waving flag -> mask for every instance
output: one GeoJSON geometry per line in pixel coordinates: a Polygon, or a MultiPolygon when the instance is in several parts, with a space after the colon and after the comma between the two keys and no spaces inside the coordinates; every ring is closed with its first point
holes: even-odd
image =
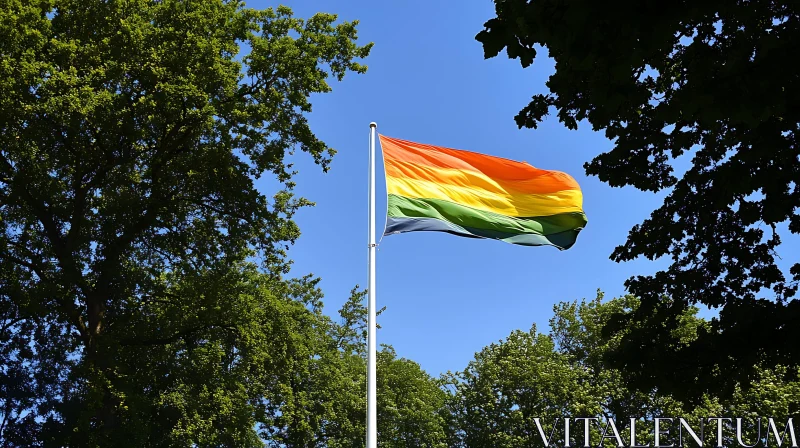
{"type": "Polygon", "coordinates": [[[578,234],[588,222],[582,208],[582,194],[579,186],[573,178],[563,172],[539,169],[526,163],[465,151],[411,142],[379,135],[385,165],[388,200],[388,219],[385,235],[416,231],[440,231],[466,237],[497,239],[513,244],[532,246],[550,245],[565,250],[574,244],[578,234]]]}

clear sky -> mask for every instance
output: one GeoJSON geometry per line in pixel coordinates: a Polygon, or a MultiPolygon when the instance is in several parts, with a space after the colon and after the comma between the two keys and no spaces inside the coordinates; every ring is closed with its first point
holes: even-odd
{"type": "MultiPolygon", "coordinates": [[[[665,195],[642,192],[632,188],[613,188],[584,173],[583,163],[611,147],[611,143],[584,123],[578,131],[569,131],[552,116],[538,130],[518,130],[513,118],[535,93],[542,92],[554,66],[544,52],[527,70],[504,55],[485,61],[481,45],[473,38],[493,15],[492,1],[320,1],[285,1],[302,18],[319,11],[336,13],[344,20],[359,19],[359,41],[375,43],[365,75],[350,75],[341,83],[333,83],[333,93],[313,97],[314,110],[309,118],[313,131],[338,152],[327,175],[306,156],[297,158],[297,193],[317,203],[296,216],[303,235],[289,253],[295,262],[292,275],[311,273],[321,277],[327,314],[335,314],[353,286],[367,283],[367,252],[368,124],[377,121],[380,134],[424,143],[474,151],[527,162],[538,168],[560,170],[573,175],[582,187],[588,224],[572,248],[564,252],[551,247],[523,247],[498,241],[467,239],[443,233],[419,232],[384,237],[377,255],[377,307],[388,307],[379,319],[378,343],[392,344],[400,356],[414,360],[432,375],[463,369],[478,350],[518,329],[528,330],[533,323],[546,332],[554,303],[594,298],[598,288],[608,297],[624,294],[624,280],[632,275],[653,272],[666,263],[643,260],[619,264],[608,259],[615,246],[623,243],[630,228],[645,219],[665,195]]],[[[385,219],[385,183],[380,169],[377,184],[377,227],[380,235],[385,219]]],[[[247,5],[260,8],[277,4],[252,0],[247,5]]]]}

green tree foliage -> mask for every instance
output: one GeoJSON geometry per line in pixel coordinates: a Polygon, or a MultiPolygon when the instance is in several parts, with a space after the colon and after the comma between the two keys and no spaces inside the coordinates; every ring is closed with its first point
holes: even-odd
{"type": "Polygon", "coordinates": [[[434,448],[447,448],[446,424],[447,418],[445,405],[446,395],[439,383],[422,370],[418,364],[408,359],[398,358],[393,348],[385,345],[378,355],[377,365],[378,419],[378,437],[381,447],[394,448],[419,447],[434,448]]]}
{"type": "Polygon", "coordinates": [[[306,152],[325,170],[334,151],[315,137],[303,115],[311,110],[310,95],[330,91],[328,80],[367,70],[355,60],[367,56],[372,45],[356,45],[356,22],[336,23],[336,16],[322,13],[305,20],[294,18],[288,8],[254,10],[235,0],[8,0],[0,4],[0,328],[2,437],[9,446],[260,446],[259,435],[284,426],[301,394],[296,379],[319,369],[316,357],[329,355],[319,345],[319,295],[314,279],[282,280],[289,266],[284,249],[300,235],[291,214],[309,202],[293,196],[292,168],[285,157],[295,151],[306,152]],[[254,189],[254,180],[267,173],[285,185],[272,199],[254,189]]]}
{"type": "Polygon", "coordinates": [[[280,447],[324,447],[339,448],[364,446],[366,411],[366,363],[363,355],[366,349],[366,308],[362,305],[367,291],[359,291],[357,287],[351,291],[350,297],[339,312],[341,321],[336,322],[321,313],[316,316],[318,320],[317,331],[306,342],[314,347],[311,358],[302,370],[296,370],[290,385],[292,401],[281,409],[282,414],[273,427],[267,429],[268,434],[264,434],[269,446],[280,447]]]}
{"type": "Polygon", "coordinates": [[[495,0],[496,14],[477,36],[488,59],[505,49],[525,67],[532,64],[541,45],[555,61],[555,72],[547,82],[548,92],[536,95],[516,117],[518,126],[535,128],[552,109],[571,130],[584,120],[613,141],[614,147],[585,165],[587,172],[612,186],[632,186],[645,191],[669,191],[661,207],[630,232],[626,243],[618,247],[610,257],[621,262],[643,256],[649,258],[670,257],[672,265],[654,275],[632,277],[625,283],[631,293],[643,299],[643,307],[608,329],[636,326],[613,356],[641,388],[659,385],[693,398],[723,385],[730,394],[737,382],[755,377],[757,363],[800,365],[797,324],[800,320],[800,302],[794,299],[800,283],[800,264],[796,253],[780,252],[781,235],[800,234],[800,161],[798,157],[800,82],[797,70],[786,68],[800,42],[800,7],[793,1],[752,2],[743,0],[701,2],[618,2],[611,4],[590,1],[540,0],[495,0]],[[719,319],[704,327],[695,342],[666,353],[660,347],[676,345],[671,335],[687,308],[697,303],[720,308],[719,319]],[[689,168],[683,173],[676,172],[674,160],[689,168]]]}
{"type": "MultiPolygon", "coordinates": [[[[564,446],[564,418],[589,417],[599,419],[591,423],[590,438],[592,446],[599,446],[604,429],[608,437],[603,444],[616,445],[607,419],[614,419],[622,441],[627,446],[630,440],[630,417],[646,418],[636,426],[637,444],[653,443],[653,418],[683,417],[695,428],[699,428],[700,418],[718,416],[742,416],[754,423],[756,417],[774,417],[785,422],[787,417],[796,417],[800,411],[800,382],[791,382],[784,367],[773,370],[760,369],[755,385],[747,391],[737,388],[731,398],[724,400],[706,394],[696,405],[685,404],[659,389],[643,391],[629,387],[620,371],[605,364],[606,354],[622,341],[623,334],[610,339],[603,336],[602,328],[617,313],[638,308],[641,302],[630,295],[602,303],[602,293],[591,302],[562,303],[555,306],[550,335],[537,332],[535,326],[529,331],[514,331],[504,340],[490,345],[479,352],[465,370],[449,375],[452,408],[455,422],[450,446],[489,447],[543,446],[542,439],[535,418],[539,418],[542,429],[553,446],[564,446]]],[[[682,314],[675,339],[690,342],[698,336],[698,329],[709,323],[695,317],[696,308],[682,314]]],[[[584,445],[584,423],[572,421],[570,433],[573,444],[584,445]]],[[[716,432],[708,430],[704,433],[709,447],[716,444],[716,432]]],[[[676,430],[662,439],[662,446],[675,441],[676,430]]],[[[727,437],[735,434],[728,428],[727,437]]]]}

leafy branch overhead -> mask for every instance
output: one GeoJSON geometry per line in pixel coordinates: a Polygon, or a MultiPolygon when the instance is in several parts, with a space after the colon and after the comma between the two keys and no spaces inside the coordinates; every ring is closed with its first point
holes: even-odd
{"type": "Polygon", "coordinates": [[[627,241],[613,251],[612,259],[620,262],[642,257],[671,259],[669,267],[652,275],[634,276],[625,283],[630,292],[644,300],[642,308],[607,328],[611,333],[637,321],[649,323],[628,336],[613,356],[643,388],[658,384],[695,397],[722,382],[730,389],[735,381],[755,375],[754,364],[764,358],[771,364],[800,365],[797,325],[800,309],[796,296],[800,279],[798,255],[782,248],[781,241],[800,234],[800,162],[798,158],[800,73],[785,66],[794,57],[800,34],[800,8],[796,2],[715,1],[698,3],[621,1],[611,5],[588,1],[539,0],[495,0],[496,14],[476,37],[482,44],[487,58],[496,56],[504,49],[524,67],[531,65],[542,47],[555,61],[555,72],[546,83],[547,93],[536,94],[515,118],[520,127],[535,128],[552,110],[569,129],[584,121],[613,141],[614,147],[585,164],[586,172],[613,186],[632,186],[644,191],[669,191],[662,205],[645,221],[631,229],[627,241]],[[670,332],[683,312],[693,303],[719,308],[719,318],[693,343],[671,353],[660,349],[673,341],[670,332]],[[684,173],[675,166],[688,166],[684,173]]]}

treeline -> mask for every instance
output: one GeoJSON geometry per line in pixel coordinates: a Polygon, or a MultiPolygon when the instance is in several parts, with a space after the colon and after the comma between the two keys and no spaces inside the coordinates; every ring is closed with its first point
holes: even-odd
{"type": "MultiPolygon", "coordinates": [[[[173,301],[141,301],[141,320],[128,322],[106,362],[114,373],[113,384],[97,384],[78,358],[70,359],[60,346],[40,344],[47,328],[28,324],[5,324],[3,331],[3,440],[6,446],[101,445],[113,446],[364,447],[365,421],[365,293],[356,289],[334,319],[323,313],[322,294],[314,277],[283,280],[259,272],[253,264],[242,263],[234,270],[176,273],[165,295],[173,301]],[[103,433],[95,431],[99,388],[113,391],[116,408],[103,433]],[[206,322],[188,331],[179,331],[181,319],[206,322]]],[[[800,384],[787,369],[762,369],[748,389],[738,388],[730,398],[720,399],[711,390],[699,404],[690,406],[656,390],[644,392],[628,387],[619,371],[605,364],[605,356],[623,336],[604,337],[602,330],[611,315],[635,310],[640,302],[630,295],[605,301],[600,293],[594,300],[556,304],[548,332],[515,330],[503,340],[481,349],[464,369],[435,378],[423,371],[417,363],[398,356],[390,346],[383,346],[378,357],[378,428],[380,447],[502,447],[543,446],[543,437],[554,446],[564,446],[563,418],[591,417],[590,445],[617,445],[607,420],[615,420],[617,433],[627,446],[630,436],[629,418],[639,419],[634,440],[642,446],[654,442],[653,421],[656,417],[686,419],[709,446],[716,446],[716,426],[707,421],[701,434],[698,424],[709,417],[742,417],[746,423],[741,437],[749,445],[766,442],[772,434],[765,420],[773,417],[785,443],[792,446],[792,438],[785,426],[789,417],[797,419],[800,406],[800,384]]],[[[707,322],[691,311],[682,316],[680,339],[688,343],[707,322]]],[[[662,423],[661,447],[676,442],[680,428],[662,423]]],[[[584,424],[573,421],[569,435],[573,445],[584,446],[584,424]]],[[[736,446],[735,421],[727,421],[724,430],[725,446],[736,446]]],[[[683,443],[694,443],[684,430],[683,443]]]]}

